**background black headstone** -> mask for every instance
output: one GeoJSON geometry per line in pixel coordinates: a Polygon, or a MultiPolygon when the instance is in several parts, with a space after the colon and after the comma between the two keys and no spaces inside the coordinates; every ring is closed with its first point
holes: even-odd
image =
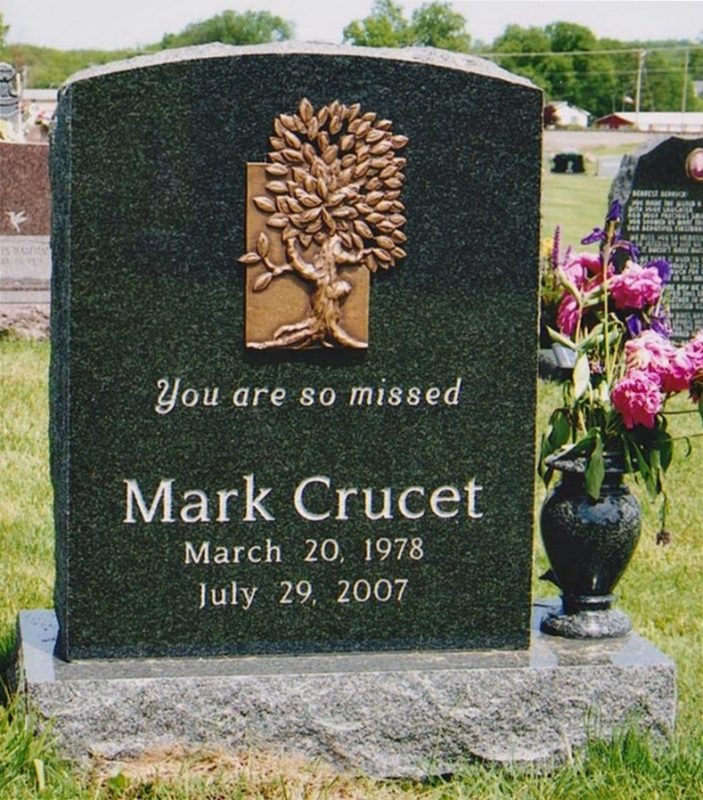
{"type": "MultiPolygon", "coordinates": [[[[121,64],[74,78],[61,97],[52,156],[54,203],[53,255],[52,462],[57,528],[57,606],[63,657],[527,646],[528,641],[534,453],[541,108],[541,93],[528,83],[479,60],[436,52],[288,47],[199,48],[121,64]],[[408,258],[371,282],[369,351],[248,352],[244,347],[244,268],[236,262],[245,249],[246,162],[265,160],[275,115],[294,112],[303,96],[317,108],[338,98],[393,120],[394,132],[408,136],[405,198],[408,258]],[[348,521],[305,522],[291,500],[300,480],[321,474],[338,487],[426,487],[480,485],[472,520],[464,498],[455,517],[369,521],[359,512],[348,521]],[[182,492],[243,488],[249,474],[259,489],[272,488],[264,503],[276,520],[243,522],[235,503],[230,523],[183,523],[178,517],[182,492]],[[447,388],[462,380],[459,404],[348,407],[352,386],[447,388]],[[184,564],[184,542],[251,546],[268,539],[282,547],[282,564],[184,564]],[[126,523],[126,480],[138,481],[149,504],[161,480],[173,479],[175,522],[126,523]],[[178,379],[182,390],[220,387],[219,406],[178,407],[165,416],[155,413],[159,381],[178,379]],[[364,562],[365,541],[422,538],[423,558],[383,561],[364,562]],[[252,607],[199,608],[200,586],[232,588],[259,587],[252,607]],[[281,407],[234,408],[232,390],[249,386],[284,387],[288,396],[281,407]],[[385,588],[400,579],[409,581],[403,602],[366,600],[366,584],[385,588]],[[338,400],[329,407],[306,408],[298,402],[304,387],[333,389],[338,400]],[[308,561],[311,540],[335,539],[344,559],[308,561]],[[295,583],[309,580],[316,602],[300,603],[295,583]],[[348,580],[350,602],[338,602],[348,580]]],[[[330,501],[321,483],[307,496],[318,511],[330,501]]]]}
{"type": "Polygon", "coordinates": [[[620,170],[611,187],[611,200],[617,199],[624,204],[623,237],[639,245],[641,264],[665,257],[671,262],[673,269],[670,291],[673,334],[676,339],[687,339],[703,327],[703,182],[687,175],[686,164],[690,152],[703,147],[703,139],[684,139],[672,137],[663,141],[657,140],[648,144],[636,155],[623,157],[620,170]]]}

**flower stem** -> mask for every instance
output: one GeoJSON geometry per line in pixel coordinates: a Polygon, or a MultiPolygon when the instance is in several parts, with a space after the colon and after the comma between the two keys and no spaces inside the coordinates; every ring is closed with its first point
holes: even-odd
{"type": "Polygon", "coordinates": [[[604,329],[605,341],[604,363],[606,379],[609,386],[612,384],[612,364],[610,356],[609,327],[609,309],[607,284],[608,276],[608,268],[616,229],[619,219],[609,219],[606,223],[606,239],[602,250],[603,288],[604,329]]]}

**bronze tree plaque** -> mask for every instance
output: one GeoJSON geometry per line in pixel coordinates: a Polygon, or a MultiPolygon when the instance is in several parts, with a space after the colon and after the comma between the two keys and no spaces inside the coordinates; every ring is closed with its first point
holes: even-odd
{"type": "Polygon", "coordinates": [[[391,120],[379,119],[374,111],[363,113],[359,103],[347,106],[336,101],[316,111],[305,98],[294,115],[281,114],[275,119],[268,164],[248,164],[247,251],[239,260],[248,266],[246,305],[246,344],[253,349],[329,347],[364,348],[368,347],[368,272],[392,267],[405,256],[404,207],[401,198],[406,160],[396,155],[407,143],[407,137],[393,133],[391,120]]]}

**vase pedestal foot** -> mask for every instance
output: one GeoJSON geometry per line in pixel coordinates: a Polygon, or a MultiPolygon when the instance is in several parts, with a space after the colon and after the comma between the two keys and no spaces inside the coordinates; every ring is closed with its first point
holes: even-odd
{"type": "Polygon", "coordinates": [[[629,618],[624,613],[617,610],[610,610],[606,611],[585,611],[574,614],[551,614],[544,618],[541,624],[541,631],[547,634],[578,639],[593,639],[622,637],[629,633],[632,627],[629,618]]]}
{"type": "Polygon", "coordinates": [[[617,638],[627,635],[632,629],[631,622],[625,613],[609,607],[615,598],[612,594],[598,597],[562,597],[562,609],[548,614],[542,619],[540,628],[543,633],[567,638],[584,639],[617,638]]]}

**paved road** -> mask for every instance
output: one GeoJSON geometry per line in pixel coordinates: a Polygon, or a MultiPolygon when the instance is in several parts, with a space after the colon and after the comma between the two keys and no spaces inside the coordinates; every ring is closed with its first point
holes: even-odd
{"type": "Polygon", "coordinates": [[[569,130],[559,131],[548,131],[544,132],[543,146],[546,153],[566,152],[573,151],[587,152],[596,147],[616,147],[622,145],[642,144],[652,137],[651,133],[598,130],[574,131],[569,130]]]}

